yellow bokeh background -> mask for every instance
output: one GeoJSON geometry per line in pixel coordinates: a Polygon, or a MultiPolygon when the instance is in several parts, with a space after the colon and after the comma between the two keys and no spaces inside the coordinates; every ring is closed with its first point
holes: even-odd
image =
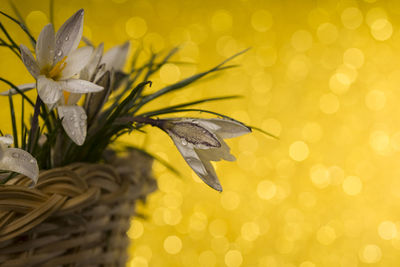
{"type": "MultiPolygon", "coordinates": [[[[133,241],[128,266],[268,266],[303,267],[326,266],[400,266],[400,260],[400,40],[400,2],[380,0],[259,1],[253,0],[211,1],[189,0],[121,0],[59,1],[55,0],[55,29],[80,7],[85,9],[84,35],[95,43],[105,42],[106,49],[130,39],[133,48],[143,45],[142,61],[153,51],[158,52],[180,45],[181,49],[172,63],[167,64],[152,78],[154,90],[212,66],[243,49],[253,47],[250,51],[234,60],[239,66],[197,83],[185,90],[162,98],[151,107],[171,105],[205,97],[239,94],[245,98],[225,102],[204,104],[200,107],[220,112],[279,136],[280,140],[273,140],[258,132],[228,141],[237,159],[236,163],[220,162],[215,165],[224,189],[223,193],[217,193],[202,183],[184,162],[169,137],[156,129],[146,128],[148,134],[136,133],[122,138],[145,148],[182,171],[182,177],[176,177],[160,163],[155,163],[154,170],[160,188],[137,211],[147,219],[135,218],[128,234],[133,241]],[[181,60],[192,64],[180,64],[181,60]]],[[[36,37],[49,19],[49,5],[47,0],[33,1],[15,0],[16,5],[36,37]]],[[[31,78],[17,57],[5,48],[0,48],[0,75],[17,84],[32,82],[31,78]]],[[[1,99],[1,130],[10,131],[7,99],[1,99]]],[[[27,39],[16,26],[0,18],[19,43],[29,43],[27,39]]],[[[12,13],[7,1],[0,0],[0,10],[12,13]]],[[[0,84],[1,91],[8,89],[6,85],[0,84]]]]}

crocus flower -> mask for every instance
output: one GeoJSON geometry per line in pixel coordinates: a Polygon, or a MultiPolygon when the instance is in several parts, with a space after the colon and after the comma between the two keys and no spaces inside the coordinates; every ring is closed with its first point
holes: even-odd
{"type": "Polygon", "coordinates": [[[11,135],[0,136],[0,169],[3,170],[15,172],[20,173],[32,179],[32,185],[36,184],[39,174],[39,170],[36,159],[32,155],[25,151],[21,149],[17,148],[8,148],[13,143],[13,139],[11,135]]]}
{"type": "Polygon", "coordinates": [[[116,46],[107,51],[102,58],[101,61],[102,64],[105,64],[107,70],[122,71],[126,61],[127,55],[129,51],[129,43],[128,41],[124,43],[124,44],[116,46]]]}
{"type": "Polygon", "coordinates": [[[223,139],[235,137],[251,132],[250,128],[236,121],[225,119],[219,119],[175,118],[161,120],[160,128],[167,132],[188,164],[201,179],[208,185],[218,191],[223,191],[214,169],[209,161],[218,161],[222,159],[229,161],[234,161],[235,157],[230,153],[230,149],[223,139]]]}
{"type": "Polygon", "coordinates": [[[82,8],[66,21],[55,34],[52,24],[46,25],[42,30],[37,41],[36,48],[36,60],[33,56],[28,48],[24,45],[20,45],[21,57],[23,62],[30,73],[36,80],[36,86],[40,97],[42,101],[51,107],[59,101],[64,91],[71,93],[81,93],[96,92],[102,90],[103,88],[91,82],[81,79],[75,77],[88,62],[94,49],[88,46],[77,49],[82,36],[84,10],[82,8]]]}

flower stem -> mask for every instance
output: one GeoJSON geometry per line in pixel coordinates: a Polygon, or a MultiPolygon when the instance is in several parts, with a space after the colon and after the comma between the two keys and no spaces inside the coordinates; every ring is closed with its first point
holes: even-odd
{"type": "Polygon", "coordinates": [[[133,122],[141,123],[145,124],[149,124],[149,125],[161,128],[164,122],[164,120],[156,119],[152,119],[147,117],[137,116],[138,117],[133,117],[131,118],[133,122]]]}

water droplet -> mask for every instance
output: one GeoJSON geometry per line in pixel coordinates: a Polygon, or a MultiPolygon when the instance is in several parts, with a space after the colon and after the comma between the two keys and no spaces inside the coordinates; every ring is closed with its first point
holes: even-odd
{"type": "Polygon", "coordinates": [[[186,146],[188,143],[184,138],[182,139],[181,140],[182,145],[186,146]]]}
{"type": "Polygon", "coordinates": [[[16,152],[13,152],[12,155],[12,157],[18,159],[20,156],[21,155],[16,152]]]}
{"type": "Polygon", "coordinates": [[[57,53],[57,56],[61,56],[62,55],[62,51],[60,49],[57,53]]]}
{"type": "Polygon", "coordinates": [[[75,131],[72,131],[71,134],[73,137],[75,135],[75,131]]]}
{"type": "Polygon", "coordinates": [[[74,121],[75,119],[73,116],[69,118],[71,120],[69,121],[74,121]]]}
{"type": "Polygon", "coordinates": [[[65,41],[68,41],[69,40],[69,36],[66,36],[65,39],[65,41]]]}
{"type": "Polygon", "coordinates": [[[83,120],[87,119],[87,118],[86,114],[81,114],[80,118],[83,120]]]}
{"type": "Polygon", "coordinates": [[[82,121],[79,123],[81,127],[84,127],[86,125],[84,121],[82,121]]]}
{"type": "Polygon", "coordinates": [[[34,164],[36,162],[34,161],[36,160],[32,159],[31,158],[30,163],[34,164]]]}

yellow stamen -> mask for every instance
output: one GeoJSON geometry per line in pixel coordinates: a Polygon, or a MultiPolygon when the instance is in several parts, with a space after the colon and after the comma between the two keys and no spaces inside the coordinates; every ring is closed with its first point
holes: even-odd
{"type": "Polygon", "coordinates": [[[70,92],[63,91],[64,97],[64,101],[66,105],[68,103],[69,95],[70,97],[70,92]]]}
{"type": "Polygon", "coordinates": [[[49,71],[48,76],[49,78],[53,78],[53,79],[58,77],[63,69],[66,67],[66,62],[67,56],[66,56],[61,60],[49,71]]]}

